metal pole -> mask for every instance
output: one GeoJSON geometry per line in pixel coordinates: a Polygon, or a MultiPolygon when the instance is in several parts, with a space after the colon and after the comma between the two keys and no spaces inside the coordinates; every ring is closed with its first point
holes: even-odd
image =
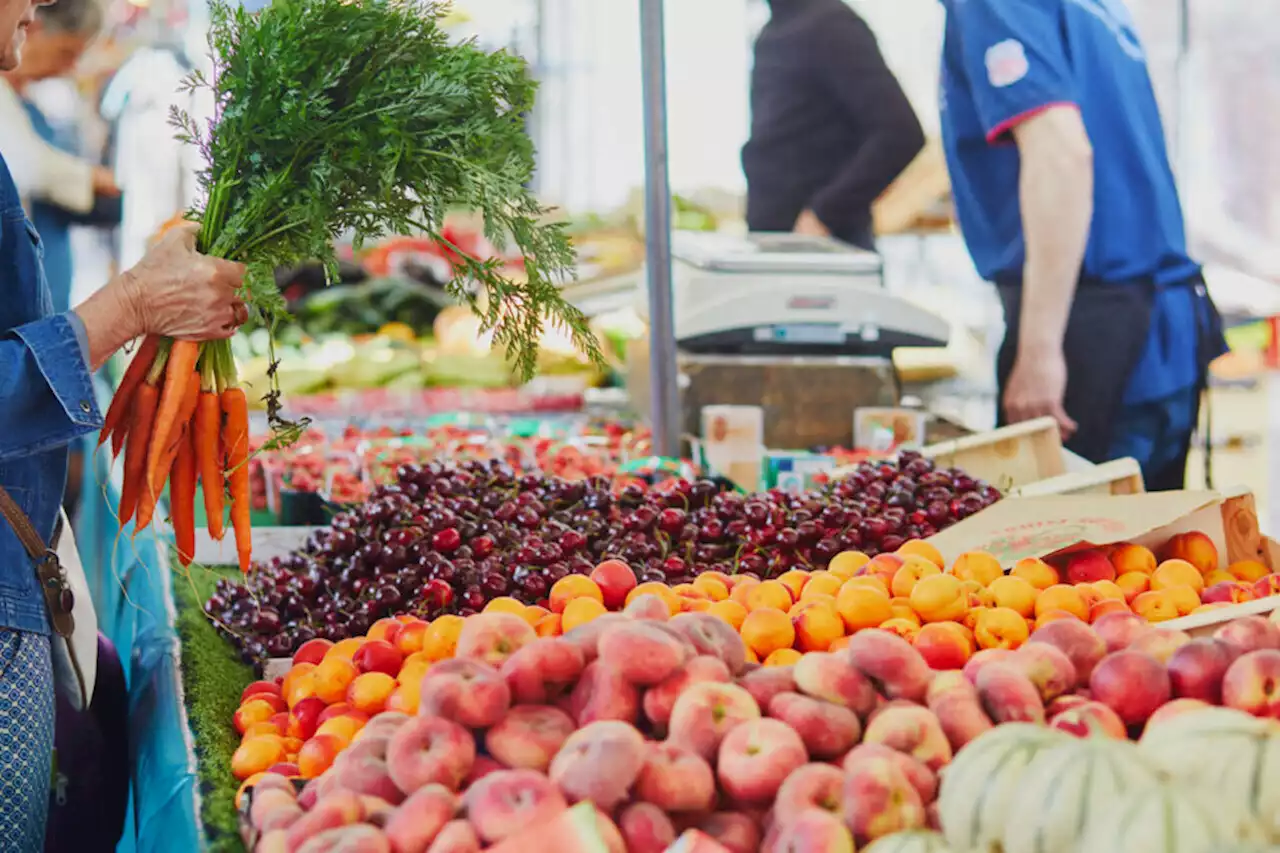
{"type": "Polygon", "coordinates": [[[651,417],[655,450],[660,456],[679,457],[681,426],[672,293],[671,234],[671,200],[669,186],[663,0],[640,0],[641,67],[643,92],[646,174],[645,200],[647,281],[649,305],[651,417]]]}
{"type": "Polygon", "coordinates": [[[1178,44],[1175,68],[1175,108],[1173,142],[1173,167],[1177,178],[1184,183],[1182,190],[1186,192],[1185,182],[1189,179],[1188,123],[1190,112],[1188,108],[1191,95],[1190,74],[1190,58],[1191,44],[1189,0],[1180,0],[1177,4],[1178,26],[1178,44]]]}

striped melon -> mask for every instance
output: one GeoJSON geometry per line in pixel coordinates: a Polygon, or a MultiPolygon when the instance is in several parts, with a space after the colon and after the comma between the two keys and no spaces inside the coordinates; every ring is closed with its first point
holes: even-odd
{"type": "Polygon", "coordinates": [[[1158,786],[1161,782],[1160,774],[1133,743],[1108,737],[1077,739],[1038,753],[1028,766],[1011,801],[1003,837],[1003,853],[1071,853],[1083,827],[1125,792],[1158,786]]]}
{"type": "Polygon", "coordinates": [[[1280,728],[1273,722],[1228,709],[1214,708],[1180,715],[1145,731],[1139,747],[1151,762],[1175,781],[1197,791],[1211,791],[1243,809],[1257,821],[1272,841],[1280,842],[1280,728]]]}
{"type": "Polygon", "coordinates": [[[1075,853],[1218,853],[1247,838],[1248,830],[1235,822],[1217,797],[1204,795],[1167,784],[1135,790],[1121,796],[1091,821],[1074,849],[1075,853]]]}
{"type": "Polygon", "coordinates": [[[976,853],[995,853],[999,850],[1012,799],[1022,783],[1024,770],[1038,753],[1063,743],[1071,737],[1055,729],[1028,723],[1007,723],[984,733],[961,749],[950,764],[943,769],[937,807],[944,838],[954,849],[976,853]]]}
{"type": "Polygon", "coordinates": [[[953,853],[941,834],[925,830],[909,830],[882,837],[863,849],[860,853],[953,853]]]}

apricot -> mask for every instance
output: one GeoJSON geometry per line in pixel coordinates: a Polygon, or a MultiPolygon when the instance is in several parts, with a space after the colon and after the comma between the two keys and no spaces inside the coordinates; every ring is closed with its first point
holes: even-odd
{"type": "Polygon", "coordinates": [[[487,613],[505,613],[522,617],[527,605],[511,596],[500,596],[489,601],[481,611],[487,613]]]}
{"type": "Polygon", "coordinates": [[[1202,532],[1189,532],[1174,536],[1165,546],[1164,555],[1166,562],[1175,559],[1185,561],[1194,567],[1202,576],[1219,567],[1219,556],[1218,551],[1212,539],[1202,532]]]}
{"type": "Polygon", "coordinates": [[[828,562],[827,570],[844,579],[850,577],[869,562],[871,558],[862,552],[854,551],[846,551],[838,554],[828,562]]]}
{"type": "Polygon", "coordinates": [[[747,607],[747,596],[753,588],[762,582],[758,579],[747,575],[737,579],[730,590],[730,600],[734,601],[747,607]]]}
{"type": "Polygon", "coordinates": [[[1204,577],[1200,570],[1192,564],[1184,560],[1178,559],[1170,559],[1160,564],[1153,573],[1151,577],[1151,589],[1157,592],[1174,586],[1185,585],[1189,586],[1198,594],[1204,590],[1204,577]]]}
{"type": "Polygon", "coordinates": [[[1131,605],[1137,596],[1151,589],[1151,576],[1141,572],[1130,572],[1117,577],[1115,584],[1122,592],[1127,603],[1131,605]]]}
{"type": "Polygon", "coordinates": [[[1037,589],[1042,591],[1061,583],[1061,579],[1057,570],[1039,558],[1029,557],[1018,561],[1010,572],[1011,576],[1025,579],[1037,589]]]}
{"type": "Polygon", "coordinates": [[[1056,584],[1041,591],[1035,602],[1035,615],[1038,620],[1045,613],[1051,610],[1062,610],[1082,620],[1087,620],[1089,613],[1089,607],[1082,592],[1075,587],[1064,584],[1056,584]]]}
{"type": "Polygon", "coordinates": [[[714,602],[706,612],[726,622],[736,630],[740,629],[748,613],[745,606],[735,601],[727,600],[714,602]]]}
{"type": "Polygon", "coordinates": [[[855,576],[855,577],[843,582],[842,586],[850,584],[858,586],[863,586],[877,590],[883,593],[887,597],[891,597],[890,584],[881,577],[874,575],[855,576]]]}
{"type": "Polygon", "coordinates": [[[953,575],[938,574],[920,578],[914,585],[909,595],[912,608],[925,622],[953,621],[962,618],[968,609],[968,602],[963,590],[961,581],[953,575]]]}
{"type": "Polygon", "coordinates": [[[1138,572],[1149,575],[1157,568],[1157,561],[1155,555],[1147,548],[1140,545],[1126,543],[1118,546],[1110,552],[1109,558],[1115,570],[1117,576],[1131,572],[1138,572]]]}
{"type": "Polygon", "coordinates": [[[922,558],[910,557],[903,564],[893,575],[890,590],[894,596],[909,597],[914,587],[922,578],[941,575],[941,571],[936,565],[922,558]]]}
{"type": "Polygon", "coordinates": [[[1125,592],[1113,581],[1107,581],[1103,580],[1094,582],[1090,585],[1092,589],[1096,594],[1098,599],[1112,599],[1120,601],[1125,601],[1125,592]]]}
{"type": "Polygon", "coordinates": [[[692,586],[708,599],[714,602],[725,601],[729,596],[729,586],[718,578],[707,573],[697,577],[693,582],[692,586]]]}
{"type": "Polygon", "coordinates": [[[604,600],[603,592],[597,583],[585,575],[575,574],[570,574],[558,580],[552,585],[549,595],[549,604],[551,612],[562,613],[569,601],[583,597],[591,598],[603,604],[604,600]]]}
{"type": "Polygon", "coordinates": [[[974,632],[979,647],[983,649],[1003,649],[1010,650],[1019,648],[1028,638],[1030,632],[1025,617],[1010,607],[997,607],[984,610],[979,614],[974,632]]]}
{"type": "Polygon", "coordinates": [[[849,633],[866,628],[876,627],[893,616],[889,596],[880,590],[868,585],[858,583],[856,578],[845,582],[841,587],[835,601],[835,607],[849,633]]]}
{"type": "Polygon", "coordinates": [[[300,774],[303,778],[312,779],[321,775],[329,768],[337,757],[347,746],[348,742],[334,734],[318,734],[305,742],[298,755],[297,762],[300,774]]]}
{"type": "Polygon", "coordinates": [[[645,595],[656,595],[667,605],[670,615],[674,615],[680,611],[678,596],[665,584],[651,581],[639,584],[628,593],[626,599],[626,605],[631,604],[635,599],[645,595]]]}
{"type": "Polygon", "coordinates": [[[1162,590],[1173,602],[1179,616],[1188,615],[1201,605],[1201,598],[1195,589],[1188,585],[1173,585],[1162,590]]]}
{"type": "Polygon", "coordinates": [[[802,656],[801,652],[792,648],[780,648],[772,652],[762,661],[762,665],[766,667],[774,667],[793,666],[802,656]]]}
{"type": "Polygon", "coordinates": [[[795,647],[803,652],[818,651],[826,651],[834,641],[845,635],[845,624],[835,605],[819,601],[812,601],[806,606],[805,610],[792,618],[796,634],[795,647]]]}
{"type": "Polygon", "coordinates": [[[585,596],[570,600],[565,605],[563,612],[559,614],[552,614],[559,617],[561,631],[566,633],[599,617],[607,612],[602,602],[590,597],[585,596]]]}
{"type": "Polygon", "coordinates": [[[423,641],[422,652],[433,662],[452,658],[456,651],[458,637],[464,624],[463,617],[455,615],[441,615],[430,622],[423,641]]]}
{"type": "Polygon", "coordinates": [[[791,569],[778,576],[776,580],[788,588],[791,593],[793,600],[798,600],[801,592],[808,581],[811,574],[807,571],[799,569],[791,569]]]}
{"type": "Polygon", "coordinates": [[[984,586],[988,585],[1005,574],[998,561],[991,555],[984,552],[975,551],[961,554],[951,566],[950,573],[961,580],[974,580],[984,586]]]}
{"type": "Polygon", "coordinates": [[[792,648],[795,641],[796,633],[791,621],[782,610],[765,607],[750,611],[740,629],[745,645],[762,660],[778,649],[792,648]]]}
{"type": "Polygon", "coordinates": [[[789,587],[776,580],[767,580],[753,587],[747,594],[746,607],[752,611],[764,608],[769,608],[779,610],[785,613],[792,605],[795,600],[789,587]]]}
{"type": "Polygon", "coordinates": [[[1028,620],[1028,628],[1033,631],[1052,622],[1060,620],[1070,620],[1083,623],[1086,621],[1073,612],[1062,609],[1049,609],[1037,614],[1034,620],[1028,620]]]}
{"type": "Polygon", "coordinates": [[[1132,608],[1134,612],[1149,622],[1156,623],[1178,618],[1179,614],[1177,604],[1173,596],[1167,590],[1153,590],[1139,594],[1133,601],[1132,608]]]}
{"type": "Polygon", "coordinates": [[[365,724],[365,720],[348,714],[343,714],[324,721],[317,729],[317,735],[332,735],[340,740],[349,745],[356,735],[365,724]]]}
{"type": "Polygon", "coordinates": [[[1242,560],[1229,565],[1226,570],[1235,580],[1251,583],[1255,583],[1272,572],[1264,565],[1254,560],[1242,560]]]}
{"type": "Polygon", "coordinates": [[[1096,622],[1104,616],[1113,613],[1127,613],[1131,612],[1127,603],[1123,600],[1119,600],[1112,598],[1105,598],[1099,600],[1091,606],[1089,620],[1091,624],[1096,622]]]}
{"type": "MultiPolygon", "coordinates": [[[[920,623],[898,618],[891,618],[877,626],[879,630],[884,630],[909,642],[913,643],[921,628],[920,623]]],[[[833,651],[837,650],[834,645],[828,650],[833,651]]]]}
{"type": "Polygon", "coordinates": [[[964,629],[956,623],[939,621],[924,625],[911,643],[920,654],[934,671],[961,669],[975,650],[964,629]]]}
{"type": "Polygon", "coordinates": [[[900,556],[913,556],[925,558],[941,569],[945,564],[944,558],[940,551],[932,544],[924,540],[911,540],[904,543],[896,552],[900,556]]]}
{"type": "Polygon", "coordinates": [[[1010,609],[1024,617],[1033,616],[1039,590],[1025,577],[1010,575],[997,578],[991,582],[988,588],[991,593],[996,607],[1010,609]]]}
{"type": "Polygon", "coordinates": [[[889,602],[894,619],[904,619],[918,626],[922,624],[921,620],[918,614],[912,609],[909,598],[892,598],[889,602]]]}
{"type": "Polygon", "coordinates": [[[835,597],[844,582],[837,576],[829,572],[815,572],[808,580],[801,591],[799,597],[799,601],[806,601],[818,596],[828,596],[835,597]]]}

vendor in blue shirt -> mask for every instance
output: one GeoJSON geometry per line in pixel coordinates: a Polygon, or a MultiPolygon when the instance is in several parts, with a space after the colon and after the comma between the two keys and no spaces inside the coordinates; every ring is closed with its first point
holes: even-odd
{"type": "Polygon", "coordinates": [[[1048,415],[1056,418],[1069,448],[1095,462],[1131,455],[1140,463],[1148,489],[1181,489],[1209,361],[1226,351],[1220,319],[1205,290],[1199,266],[1187,254],[1183,219],[1144,50],[1123,0],[942,0],[947,12],[942,65],[942,124],[955,204],[963,234],[980,275],[998,285],[1008,329],[997,359],[1002,424],[1048,415]]]}
{"type": "MultiPolygon", "coordinates": [[[[193,228],[177,229],[162,239],[138,266],[119,276],[75,309],[55,315],[43,267],[40,238],[27,218],[8,167],[0,157],[0,486],[42,539],[51,545],[66,478],[68,444],[102,426],[90,373],[127,342],[147,333],[196,340],[225,339],[248,317],[236,294],[244,274],[241,266],[197,254],[193,228]]],[[[49,796],[54,732],[54,684],[49,617],[33,563],[7,516],[0,515],[0,733],[0,850],[42,850],[49,796]]],[[[15,69],[37,5],[33,0],[0,0],[0,72],[15,69]]]]}

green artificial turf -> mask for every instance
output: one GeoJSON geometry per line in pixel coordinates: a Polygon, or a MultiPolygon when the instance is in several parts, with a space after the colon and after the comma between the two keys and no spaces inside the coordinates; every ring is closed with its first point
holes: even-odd
{"type": "Polygon", "coordinates": [[[175,564],[173,581],[178,631],[181,643],[181,664],[188,720],[194,739],[201,795],[201,816],[209,850],[213,853],[243,853],[244,846],[239,834],[239,818],[233,800],[240,783],[231,772],[230,760],[240,741],[232,722],[242,690],[256,677],[252,667],[241,662],[234,648],[217,633],[202,611],[202,605],[220,576],[236,577],[240,573],[235,569],[191,568],[189,572],[175,564]]]}

